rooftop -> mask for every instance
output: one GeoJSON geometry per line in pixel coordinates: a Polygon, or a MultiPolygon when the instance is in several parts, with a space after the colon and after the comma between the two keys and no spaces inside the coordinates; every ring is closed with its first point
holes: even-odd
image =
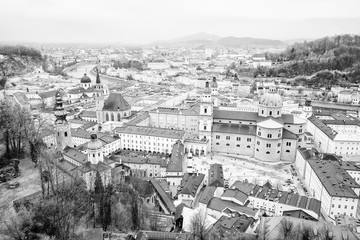
{"type": "Polygon", "coordinates": [[[230,209],[230,210],[245,214],[248,216],[252,216],[253,217],[256,215],[257,211],[258,210],[253,210],[252,208],[241,206],[240,205],[230,201],[222,200],[222,199],[217,197],[213,197],[210,201],[208,205],[208,208],[221,212],[225,210],[226,209],[230,209]]]}
{"type": "Polygon", "coordinates": [[[212,131],[214,132],[227,133],[237,134],[246,135],[255,135],[256,131],[256,126],[247,125],[228,123],[213,123],[212,131]]]}
{"type": "Polygon", "coordinates": [[[206,186],[206,187],[203,192],[199,200],[199,202],[207,205],[211,199],[214,195],[216,188],[215,186],[206,186]]]}
{"type": "Polygon", "coordinates": [[[208,177],[208,186],[223,187],[224,187],[224,182],[223,169],[221,164],[211,164],[210,167],[208,177]]]}
{"type": "Polygon", "coordinates": [[[137,134],[135,135],[151,136],[167,138],[180,139],[182,139],[184,135],[184,131],[182,130],[175,130],[164,128],[147,127],[139,126],[134,126],[126,125],[128,126],[119,127],[115,128],[115,132],[118,133],[137,134]]]}
{"type": "Polygon", "coordinates": [[[319,157],[306,153],[306,149],[302,149],[304,148],[298,150],[306,160],[309,164],[329,194],[329,195],[335,197],[339,197],[358,198],[358,197],[352,188],[360,188],[360,186],[349,174],[338,162],[319,159],[319,157]]]}
{"type": "Polygon", "coordinates": [[[221,198],[233,198],[243,203],[245,203],[248,197],[248,195],[239,190],[235,189],[228,189],[222,194],[221,198]]]}
{"type": "Polygon", "coordinates": [[[180,187],[179,194],[187,194],[193,196],[194,198],[196,194],[204,179],[205,175],[200,173],[201,174],[193,174],[191,175],[187,173],[188,174],[185,174],[183,179],[182,179],[180,187]],[[185,175],[190,175],[189,177],[185,175]]]}
{"type": "Polygon", "coordinates": [[[173,146],[170,160],[167,167],[167,172],[182,172],[183,170],[183,160],[185,153],[184,149],[184,145],[180,142],[182,141],[176,141],[176,142],[173,146]]]}
{"type": "Polygon", "coordinates": [[[128,103],[120,93],[110,93],[109,97],[107,99],[104,104],[103,109],[103,110],[114,111],[123,111],[130,110],[131,108],[130,104],[128,103]]]}

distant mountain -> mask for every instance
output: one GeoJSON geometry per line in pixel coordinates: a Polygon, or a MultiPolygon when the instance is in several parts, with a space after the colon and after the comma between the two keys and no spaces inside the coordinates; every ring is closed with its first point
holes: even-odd
{"type": "Polygon", "coordinates": [[[285,43],[279,40],[262,39],[246,37],[224,37],[226,38],[221,38],[216,42],[220,45],[227,47],[241,48],[242,47],[284,47],[285,43]]]}
{"type": "Polygon", "coordinates": [[[176,38],[169,41],[170,42],[186,42],[190,41],[193,42],[210,41],[210,42],[218,40],[220,37],[214,34],[210,34],[205,32],[200,32],[198,33],[197,33],[190,35],[179,38],[176,38]]]}
{"type": "Polygon", "coordinates": [[[262,39],[246,37],[235,37],[231,36],[227,37],[221,37],[217,35],[204,32],[200,32],[198,33],[179,38],[173,39],[166,41],[159,41],[152,44],[155,44],[172,47],[176,46],[189,47],[194,47],[192,48],[201,47],[215,47],[217,46],[233,48],[252,47],[264,48],[275,47],[275,48],[280,47],[285,47],[286,45],[285,43],[278,40],[262,39]]]}

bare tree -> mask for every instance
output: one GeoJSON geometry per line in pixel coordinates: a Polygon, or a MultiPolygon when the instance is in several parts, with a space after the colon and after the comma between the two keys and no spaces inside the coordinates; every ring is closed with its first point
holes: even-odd
{"type": "Polygon", "coordinates": [[[193,240],[204,240],[208,239],[207,223],[206,218],[206,213],[202,212],[204,211],[199,211],[199,212],[195,214],[191,220],[190,224],[191,238],[193,240]]]}
{"type": "Polygon", "coordinates": [[[295,239],[296,235],[297,235],[295,230],[296,230],[294,225],[292,221],[286,218],[285,218],[280,222],[279,234],[282,240],[291,240],[295,239]]]}

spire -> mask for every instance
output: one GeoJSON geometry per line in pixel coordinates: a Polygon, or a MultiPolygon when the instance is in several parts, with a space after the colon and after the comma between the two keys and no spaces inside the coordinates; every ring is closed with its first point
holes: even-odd
{"type": "Polygon", "coordinates": [[[56,100],[54,110],[55,111],[54,114],[56,118],[55,124],[56,123],[62,123],[63,121],[67,121],[66,119],[67,113],[64,109],[62,96],[61,95],[59,89],[56,94],[56,100]]]}
{"type": "Polygon", "coordinates": [[[96,74],[97,72],[96,79],[96,84],[100,84],[101,83],[100,79],[99,72],[98,68],[96,68],[96,74]]]}

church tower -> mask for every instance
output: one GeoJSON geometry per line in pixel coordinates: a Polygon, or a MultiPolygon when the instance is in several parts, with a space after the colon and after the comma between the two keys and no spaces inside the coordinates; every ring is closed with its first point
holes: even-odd
{"type": "Polygon", "coordinates": [[[67,146],[73,146],[72,141],[71,134],[70,125],[66,119],[67,113],[64,109],[63,102],[63,100],[59,91],[58,91],[56,95],[56,101],[54,110],[55,110],[54,114],[56,118],[55,123],[56,130],[57,132],[56,137],[57,145],[57,149],[61,151],[67,146]]]}
{"type": "Polygon", "coordinates": [[[303,107],[303,112],[304,116],[306,119],[312,116],[313,112],[311,101],[310,99],[306,99],[305,102],[304,106],[303,107]]]}
{"type": "Polygon", "coordinates": [[[96,134],[92,134],[91,136],[91,140],[88,144],[88,159],[91,163],[92,164],[98,164],[99,162],[103,162],[104,158],[103,153],[103,146],[102,142],[98,139],[96,134]]]}
{"type": "Polygon", "coordinates": [[[95,88],[97,91],[95,96],[96,108],[97,120],[98,124],[102,124],[104,121],[102,112],[104,104],[104,94],[103,90],[104,90],[103,86],[101,83],[98,67],[95,70],[97,74],[96,77],[96,83],[95,88]]]}
{"type": "Polygon", "coordinates": [[[202,139],[207,139],[209,142],[208,146],[210,147],[211,145],[211,135],[213,119],[213,105],[211,95],[211,90],[210,88],[206,88],[202,94],[200,99],[200,103],[199,124],[199,137],[202,139]]]}

